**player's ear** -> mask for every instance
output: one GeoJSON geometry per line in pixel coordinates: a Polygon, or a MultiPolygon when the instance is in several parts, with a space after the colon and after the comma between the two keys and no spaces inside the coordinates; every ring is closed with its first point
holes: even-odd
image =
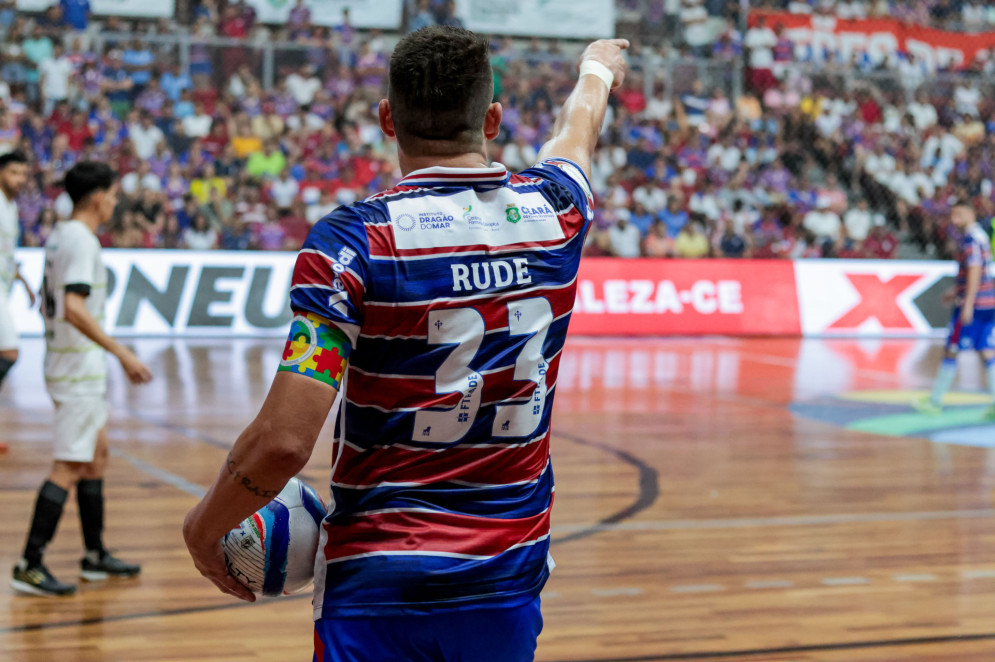
{"type": "Polygon", "coordinates": [[[381,129],[386,136],[392,138],[396,138],[396,134],[392,113],[388,99],[382,99],[379,103],[378,109],[379,121],[381,129]]]}
{"type": "Polygon", "coordinates": [[[503,113],[503,109],[500,103],[496,102],[490,104],[485,115],[483,131],[485,139],[489,141],[496,139],[500,132],[503,113]]]}

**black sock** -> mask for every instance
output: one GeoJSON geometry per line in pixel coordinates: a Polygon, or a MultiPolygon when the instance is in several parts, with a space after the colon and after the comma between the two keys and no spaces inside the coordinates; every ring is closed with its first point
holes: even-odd
{"type": "Polygon", "coordinates": [[[102,488],[103,484],[102,479],[81,479],[77,484],[77,501],[85,548],[88,551],[103,552],[102,536],[104,513],[104,504],[102,488]]]}
{"type": "Polygon", "coordinates": [[[7,374],[13,366],[15,362],[3,357],[0,357],[0,384],[1,386],[7,374]]]}
{"type": "Polygon", "coordinates": [[[46,481],[41,487],[39,491],[24,553],[24,557],[30,567],[40,564],[46,546],[54,536],[68,493],[65,489],[50,481],[46,481]]]}

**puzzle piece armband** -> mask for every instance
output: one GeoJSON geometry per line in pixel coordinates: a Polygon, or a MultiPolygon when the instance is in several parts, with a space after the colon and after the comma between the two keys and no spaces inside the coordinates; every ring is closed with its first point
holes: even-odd
{"type": "Polygon", "coordinates": [[[277,371],[292,372],[310,377],[339,389],[347,366],[352,347],[350,340],[342,331],[328,320],[315,314],[298,312],[292,321],[290,334],[277,371]]]}

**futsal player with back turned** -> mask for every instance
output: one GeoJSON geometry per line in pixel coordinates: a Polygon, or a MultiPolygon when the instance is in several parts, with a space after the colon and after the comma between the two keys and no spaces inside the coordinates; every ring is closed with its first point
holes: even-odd
{"type": "Polygon", "coordinates": [[[385,135],[396,138],[402,179],[398,186],[332,212],[314,227],[297,259],[290,297],[295,316],[282,362],[259,414],[236,442],[207,495],[187,516],[183,534],[198,569],[225,591],[250,601],[254,596],[228,574],[219,542],[223,535],[269,501],[304,466],[338,393],[342,397],[331,483],[331,504],[322,526],[315,576],[315,659],[321,662],[445,661],[504,662],[532,660],[541,626],[540,593],[550,573],[549,520],[553,497],[550,422],[560,358],[575,297],[579,260],[594,211],[588,175],[611,89],[623,81],[625,40],[604,40],[591,43],[581,56],[580,76],[534,166],[516,175],[488,159],[487,143],[500,133],[502,107],[495,102],[487,39],[462,29],[432,26],[401,39],[391,57],[388,98],[379,103],[379,120],[385,135]]]}

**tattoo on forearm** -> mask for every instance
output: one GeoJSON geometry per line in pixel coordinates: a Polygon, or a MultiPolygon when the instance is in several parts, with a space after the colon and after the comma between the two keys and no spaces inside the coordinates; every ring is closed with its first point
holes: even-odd
{"type": "Polygon", "coordinates": [[[255,485],[250,477],[244,475],[236,468],[236,464],[229,452],[226,461],[226,466],[229,473],[235,482],[244,488],[255,496],[263,498],[274,498],[279,492],[279,490],[267,490],[255,485]]]}

